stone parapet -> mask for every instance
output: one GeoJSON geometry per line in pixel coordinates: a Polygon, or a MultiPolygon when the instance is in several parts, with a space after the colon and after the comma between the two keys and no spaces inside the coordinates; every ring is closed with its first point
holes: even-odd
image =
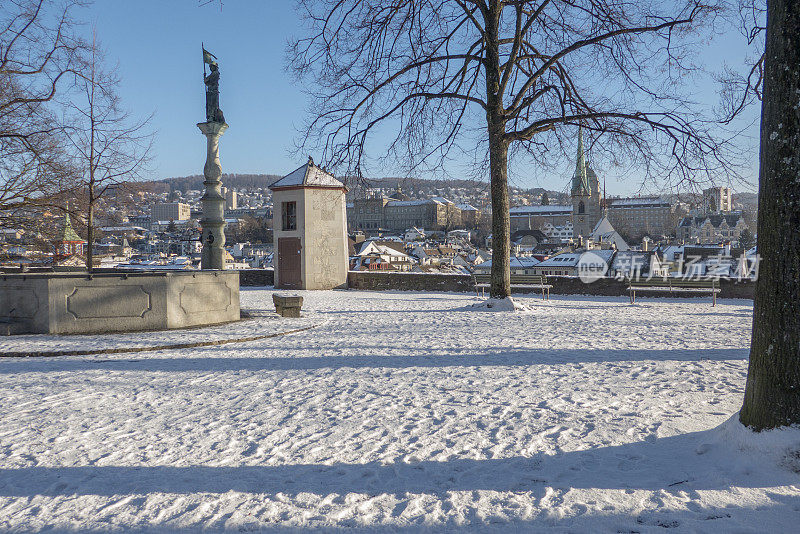
{"type": "Polygon", "coordinates": [[[198,271],[192,272],[149,272],[85,274],[62,273],[6,274],[0,275],[0,321],[16,324],[15,333],[73,334],[173,329],[230,322],[240,319],[239,286],[239,273],[235,271],[198,271]]]}
{"type": "MultiPolygon", "coordinates": [[[[444,291],[453,292],[474,292],[472,275],[456,275],[436,273],[392,273],[372,271],[350,271],[348,275],[348,284],[351,289],[374,290],[444,291]]],[[[602,278],[592,283],[586,284],[576,277],[558,276],[547,276],[547,282],[552,285],[551,294],[558,294],[608,296],[628,296],[627,285],[622,281],[611,278],[602,278]]],[[[719,279],[720,292],[717,298],[734,298],[753,299],[755,283],[751,281],[740,281],[729,279],[719,279]]],[[[691,293],[648,292],[648,296],[666,296],[680,298],[696,298],[699,294],[691,293]]],[[[513,293],[541,292],[539,289],[512,288],[513,293]]]]}

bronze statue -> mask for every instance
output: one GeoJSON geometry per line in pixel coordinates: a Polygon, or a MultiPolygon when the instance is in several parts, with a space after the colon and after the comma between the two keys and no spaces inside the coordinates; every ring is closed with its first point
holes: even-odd
{"type": "Polygon", "coordinates": [[[215,56],[203,48],[204,72],[204,82],[206,86],[206,121],[224,124],[225,120],[223,113],[219,106],[219,70],[215,56]],[[209,64],[210,69],[210,73],[206,74],[205,69],[205,64],[209,64]]]}

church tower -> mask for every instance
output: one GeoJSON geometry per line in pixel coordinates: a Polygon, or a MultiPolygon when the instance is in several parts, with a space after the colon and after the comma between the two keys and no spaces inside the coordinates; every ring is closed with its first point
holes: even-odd
{"type": "Polygon", "coordinates": [[[573,236],[576,242],[582,237],[588,238],[602,217],[601,196],[597,175],[589,166],[586,161],[583,144],[582,127],[579,125],[576,167],[571,186],[571,194],[573,206],[572,220],[573,224],[573,236]]]}

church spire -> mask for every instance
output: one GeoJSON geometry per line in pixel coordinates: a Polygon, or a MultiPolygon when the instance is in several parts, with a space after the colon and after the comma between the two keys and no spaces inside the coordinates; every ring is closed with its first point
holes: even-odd
{"type": "Polygon", "coordinates": [[[68,211],[65,215],[64,227],[62,231],[62,242],[72,242],[83,241],[76,232],[72,226],[70,217],[68,211]]]}
{"type": "Polygon", "coordinates": [[[571,192],[573,196],[577,196],[590,195],[590,190],[588,181],[586,161],[583,144],[582,125],[579,125],[578,138],[578,144],[576,160],[576,167],[572,182],[571,192]]]}

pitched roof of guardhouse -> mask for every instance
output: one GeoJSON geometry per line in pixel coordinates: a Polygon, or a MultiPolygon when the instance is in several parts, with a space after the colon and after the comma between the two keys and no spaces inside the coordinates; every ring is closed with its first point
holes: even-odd
{"type": "Polygon", "coordinates": [[[313,160],[310,156],[308,162],[270,185],[269,190],[286,187],[310,187],[345,188],[344,184],[335,178],[325,170],[314,164],[313,160]]]}

